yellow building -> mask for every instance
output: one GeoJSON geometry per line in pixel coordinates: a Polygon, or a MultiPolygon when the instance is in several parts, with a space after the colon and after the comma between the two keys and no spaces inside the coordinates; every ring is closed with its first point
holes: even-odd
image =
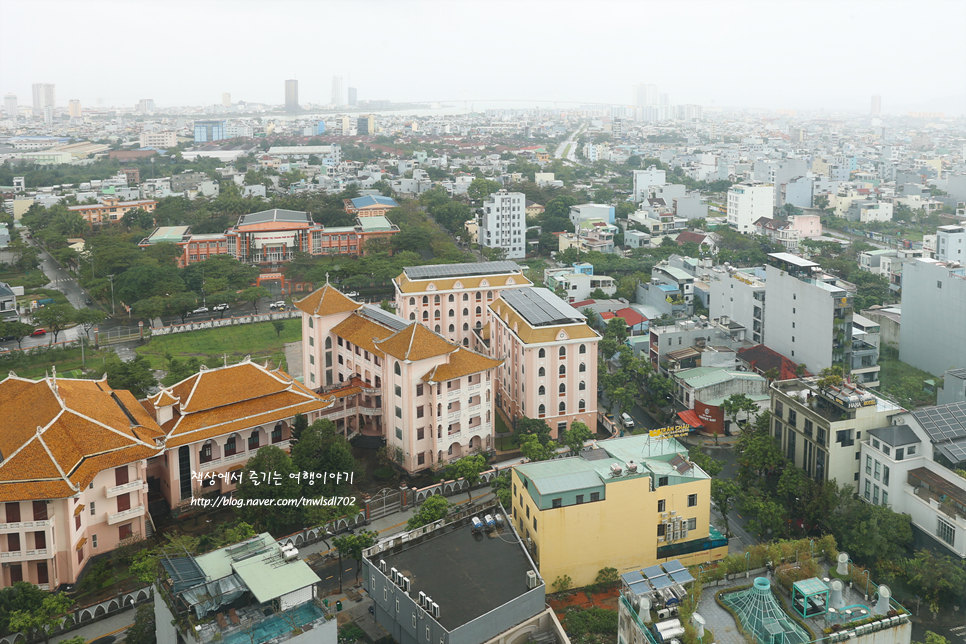
{"type": "Polygon", "coordinates": [[[727,539],[710,525],[710,476],[687,459],[687,449],[671,437],[661,440],[642,435],[605,441],[583,451],[579,456],[521,465],[512,470],[512,518],[549,586],[566,574],[577,588],[594,582],[601,568],[613,567],[619,574],[675,559],[688,566],[721,559],[727,554],[727,539]]]}

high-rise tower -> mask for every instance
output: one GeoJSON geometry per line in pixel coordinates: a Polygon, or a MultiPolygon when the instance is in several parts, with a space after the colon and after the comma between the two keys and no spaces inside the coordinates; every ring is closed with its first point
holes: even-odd
{"type": "Polygon", "coordinates": [[[298,80],[285,80],[285,107],[286,111],[293,112],[298,111],[299,107],[298,96],[298,80]]]}
{"type": "Polygon", "coordinates": [[[53,107],[56,105],[55,96],[55,88],[54,84],[46,83],[38,83],[32,85],[33,101],[33,110],[35,115],[42,115],[45,107],[49,106],[53,107]]]}
{"type": "Polygon", "coordinates": [[[333,76],[332,81],[331,103],[334,105],[342,105],[343,103],[342,96],[343,78],[340,76],[333,76]]]}
{"type": "Polygon", "coordinates": [[[879,116],[881,113],[881,95],[876,94],[872,96],[871,101],[871,112],[872,116],[879,116]]]}

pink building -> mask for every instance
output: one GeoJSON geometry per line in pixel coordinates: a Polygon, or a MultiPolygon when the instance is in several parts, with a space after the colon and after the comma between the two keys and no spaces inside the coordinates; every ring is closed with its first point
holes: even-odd
{"type": "Polygon", "coordinates": [[[487,326],[489,322],[489,306],[504,290],[533,286],[522,273],[522,267],[511,261],[474,263],[407,267],[401,275],[393,280],[397,313],[406,320],[420,322],[452,342],[470,346],[474,330],[487,326]]]}
{"type": "Polygon", "coordinates": [[[823,231],[820,216],[816,214],[803,214],[801,215],[789,215],[788,220],[791,229],[798,231],[800,238],[814,238],[822,235],[823,231]]]}
{"type": "Polygon", "coordinates": [[[582,421],[593,431],[596,427],[597,405],[597,347],[600,336],[586,324],[586,317],[545,288],[523,288],[506,291],[491,306],[491,324],[477,333],[477,342],[495,356],[505,356],[506,360],[497,372],[497,402],[511,423],[522,416],[545,419],[555,439],[575,421],[582,421]]]}
{"type": "Polygon", "coordinates": [[[146,460],[163,452],[163,431],[128,391],[113,391],[105,381],[60,379],[55,374],[37,382],[11,375],[0,382],[0,406],[3,410],[4,424],[0,439],[0,588],[22,580],[52,591],[62,584],[73,584],[91,557],[152,533],[147,512],[146,460]]]}
{"type": "Polygon", "coordinates": [[[493,392],[495,371],[502,362],[447,340],[417,322],[411,322],[375,306],[359,304],[328,284],[295,304],[303,313],[303,370],[308,386],[321,389],[323,398],[334,398],[337,404],[322,415],[335,421],[349,439],[359,436],[374,448],[384,443],[395,451],[396,462],[410,473],[444,465],[468,453],[493,449],[493,392]]]}

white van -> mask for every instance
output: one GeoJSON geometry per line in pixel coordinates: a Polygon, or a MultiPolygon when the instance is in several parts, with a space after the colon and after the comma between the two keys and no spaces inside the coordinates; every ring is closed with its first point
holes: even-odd
{"type": "Polygon", "coordinates": [[[621,413],[621,420],[622,424],[625,429],[631,429],[631,430],[635,428],[635,423],[633,419],[630,415],[626,413],[621,413]]]}

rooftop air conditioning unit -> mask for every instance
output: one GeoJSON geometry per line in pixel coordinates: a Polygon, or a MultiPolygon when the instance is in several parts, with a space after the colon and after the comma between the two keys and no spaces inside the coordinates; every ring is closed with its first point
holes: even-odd
{"type": "Polygon", "coordinates": [[[536,572],[531,570],[532,571],[527,571],[527,585],[528,589],[533,589],[539,586],[539,580],[537,576],[536,572]]]}
{"type": "Polygon", "coordinates": [[[534,546],[534,544],[531,538],[529,537],[527,537],[527,545],[528,549],[533,550],[534,546]]]}
{"type": "Polygon", "coordinates": [[[666,512],[662,512],[661,514],[661,518],[663,519],[667,519],[668,517],[668,513],[666,512]]]}
{"type": "Polygon", "coordinates": [[[434,602],[433,602],[431,606],[431,609],[433,617],[438,619],[440,615],[440,608],[438,604],[434,602]]]}
{"type": "Polygon", "coordinates": [[[398,570],[394,567],[390,569],[390,578],[393,583],[397,583],[398,570]]]}
{"type": "Polygon", "coordinates": [[[421,591],[420,591],[418,595],[418,603],[420,607],[424,607],[425,605],[426,596],[425,592],[421,591]]]}
{"type": "Polygon", "coordinates": [[[402,582],[401,586],[405,592],[409,592],[411,587],[411,582],[409,578],[407,577],[402,577],[402,582]]]}
{"type": "Polygon", "coordinates": [[[381,571],[381,572],[385,573],[386,571],[387,564],[384,559],[380,559],[379,562],[379,567],[381,571]]]}

